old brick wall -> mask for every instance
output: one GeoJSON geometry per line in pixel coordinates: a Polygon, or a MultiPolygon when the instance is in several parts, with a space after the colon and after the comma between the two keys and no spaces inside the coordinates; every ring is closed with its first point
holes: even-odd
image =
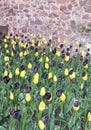
{"type": "MultiPolygon", "coordinates": [[[[81,26],[89,28],[91,27],[91,0],[0,0],[0,25],[8,25],[9,27],[9,33],[19,34],[23,33],[27,34],[28,33],[41,33],[47,37],[48,36],[52,34],[53,35],[59,36],[62,38],[60,39],[78,38],[79,35],[80,39],[84,34],[83,32],[81,33],[78,31],[81,26]]],[[[87,36],[85,37],[88,38],[88,35],[86,31],[87,36]]],[[[90,30],[89,33],[90,35],[90,30]]]]}

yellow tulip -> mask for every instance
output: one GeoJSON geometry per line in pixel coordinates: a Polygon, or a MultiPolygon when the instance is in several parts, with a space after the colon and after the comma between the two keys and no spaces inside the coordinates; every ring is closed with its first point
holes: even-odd
{"type": "Polygon", "coordinates": [[[57,82],[57,78],[56,75],[54,75],[53,80],[55,82],[57,82]]]}
{"type": "Polygon", "coordinates": [[[7,48],[8,48],[8,44],[5,44],[4,47],[7,48]]]}
{"type": "Polygon", "coordinates": [[[67,42],[68,41],[64,39],[63,43],[64,42],[65,45],[67,42]]]}
{"type": "Polygon", "coordinates": [[[87,64],[83,67],[86,69],[88,69],[88,64],[87,64]]]}
{"type": "Polygon", "coordinates": [[[45,105],[44,101],[41,101],[39,105],[39,109],[38,107],[39,111],[41,111],[41,112],[45,110],[46,105],[45,105]]]}
{"type": "Polygon", "coordinates": [[[5,70],[3,75],[6,76],[8,76],[8,72],[9,71],[5,70]]]}
{"type": "Polygon", "coordinates": [[[47,56],[46,58],[46,62],[49,62],[49,58],[47,56]]]}
{"type": "Polygon", "coordinates": [[[52,77],[52,72],[49,72],[48,75],[48,79],[51,79],[52,77]]]}
{"type": "Polygon", "coordinates": [[[10,80],[12,77],[12,73],[10,71],[9,76],[10,80]]]}
{"type": "Polygon", "coordinates": [[[34,76],[33,81],[34,84],[38,84],[39,80],[39,74],[37,72],[34,76]]]}
{"type": "Polygon", "coordinates": [[[23,52],[20,52],[19,55],[21,58],[23,56],[23,52]]]}
{"type": "Polygon", "coordinates": [[[5,44],[7,41],[5,38],[4,40],[5,44]]]}
{"type": "Polygon", "coordinates": [[[9,61],[9,57],[7,56],[5,56],[4,59],[5,63],[7,61],[9,61]]]}
{"type": "Polygon", "coordinates": [[[49,69],[49,64],[47,63],[45,63],[45,68],[48,69],[49,69]]]}
{"type": "Polygon", "coordinates": [[[61,42],[60,38],[58,38],[57,41],[59,44],[61,42]]]}
{"type": "Polygon", "coordinates": [[[88,78],[87,72],[83,77],[82,75],[82,78],[85,82],[88,78]]]}
{"type": "Polygon", "coordinates": [[[60,101],[64,102],[66,98],[65,94],[63,92],[60,97],[60,101]]]}
{"type": "Polygon", "coordinates": [[[91,123],[91,113],[89,111],[87,117],[88,117],[88,121],[90,121],[91,123]]]}
{"type": "Polygon", "coordinates": [[[41,63],[43,58],[42,59],[42,56],[39,60],[41,63]]]}
{"type": "Polygon", "coordinates": [[[19,68],[16,68],[15,70],[15,74],[18,75],[19,75],[20,71],[19,73],[19,68]]]}
{"type": "Polygon", "coordinates": [[[61,55],[60,51],[57,51],[56,53],[56,57],[57,55],[58,57],[61,55]]]}
{"type": "Polygon", "coordinates": [[[69,61],[70,57],[71,56],[66,55],[65,57],[65,61],[69,61]]]}
{"type": "Polygon", "coordinates": [[[67,76],[68,76],[68,72],[69,74],[67,67],[64,71],[64,75],[67,76]]]}
{"type": "Polygon", "coordinates": [[[70,73],[70,79],[74,79],[76,75],[74,71],[71,75],[70,73]]]}
{"type": "Polygon", "coordinates": [[[83,49],[80,53],[83,58],[85,55],[85,53],[83,49]]]}
{"type": "Polygon", "coordinates": [[[9,39],[11,37],[8,35],[4,37],[7,39],[9,39]]]}
{"type": "Polygon", "coordinates": [[[25,101],[26,100],[28,102],[30,102],[31,98],[31,97],[30,93],[26,93],[25,101]]]}
{"type": "Polygon", "coordinates": [[[20,76],[20,77],[24,78],[26,73],[26,71],[25,70],[21,71],[20,76]]]}
{"type": "Polygon", "coordinates": [[[76,40],[76,45],[79,46],[79,42],[77,41],[76,40]]]}
{"type": "Polygon", "coordinates": [[[38,123],[38,127],[39,125],[40,130],[44,130],[45,129],[45,125],[44,125],[43,121],[39,120],[38,123]]]}
{"type": "Polygon", "coordinates": [[[35,54],[36,57],[39,55],[37,51],[35,54]]]}
{"type": "Polygon", "coordinates": [[[10,92],[10,100],[14,100],[14,96],[12,92],[10,92]]]}
{"type": "Polygon", "coordinates": [[[46,94],[46,90],[45,87],[42,87],[40,91],[40,96],[44,96],[46,94]]]}
{"type": "Polygon", "coordinates": [[[73,104],[73,109],[76,111],[78,111],[80,107],[78,106],[79,107],[75,107],[73,104]]]}
{"type": "Polygon", "coordinates": [[[30,62],[28,65],[28,69],[31,69],[32,68],[32,64],[30,62]]]}

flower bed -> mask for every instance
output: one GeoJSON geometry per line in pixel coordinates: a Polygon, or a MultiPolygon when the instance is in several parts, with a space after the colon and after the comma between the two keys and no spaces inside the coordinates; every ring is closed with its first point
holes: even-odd
{"type": "MultiPolygon", "coordinates": [[[[31,42],[25,36],[25,42],[21,40],[23,36],[21,37],[17,36],[6,36],[3,41],[0,45],[0,82],[1,80],[0,89],[0,130],[39,130],[90,130],[91,128],[91,82],[91,57],[88,52],[84,56],[84,52],[76,54],[77,55],[70,56],[72,46],[69,46],[66,52],[62,50],[63,51],[59,52],[67,41],[65,39],[63,44],[60,43],[60,39],[57,40],[59,46],[52,48],[52,36],[47,43],[45,39],[42,43],[42,38],[41,34],[38,38],[33,33],[31,42]],[[42,44],[46,44],[46,48],[42,47],[41,49],[42,44]]],[[[80,46],[79,42],[75,43],[80,46]]]]}

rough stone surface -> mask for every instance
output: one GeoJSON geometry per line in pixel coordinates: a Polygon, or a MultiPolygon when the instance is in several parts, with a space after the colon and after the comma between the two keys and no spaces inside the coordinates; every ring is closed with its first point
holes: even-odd
{"type": "Polygon", "coordinates": [[[89,37],[85,36],[87,37],[84,36],[85,31],[79,31],[80,26],[83,26],[91,28],[91,0],[0,0],[0,25],[5,26],[9,25],[9,33],[18,34],[36,33],[37,34],[42,33],[44,36],[49,38],[49,35],[59,36],[62,40],[67,39],[68,41],[71,39],[76,39],[83,40],[83,35],[85,38],[91,40],[91,36],[89,31],[89,37]],[[79,36],[80,38],[77,37],[79,36]]]}

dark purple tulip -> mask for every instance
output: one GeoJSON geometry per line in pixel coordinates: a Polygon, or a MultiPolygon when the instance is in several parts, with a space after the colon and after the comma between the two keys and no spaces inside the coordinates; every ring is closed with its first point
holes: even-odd
{"type": "Polygon", "coordinates": [[[56,120],[55,123],[56,126],[60,126],[60,120],[56,120]]]}
{"type": "Polygon", "coordinates": [[[87,86],[83,86],[82,90],[85,92],[87,90],[87,86]]]}
{"type": "Polygon", "coordinates": [[[80,56],[80,61],[84,60],[83,59],[83,56],[80,56]]]}
{"type": "Polygon", "coordinates": [[[63,60],[65,58],[65,54],[62,54],[61,58],[62,56],[63,60]]]}
{"type": "Polygon", "coordinates": [[[62,77],[60,75],[58,78],[58,82],[61,82],[62,81],[62,77]]]}
{"type": "Polygon", "coordinates": [[[47,100],[49,100],[51,97],[51,93],[50,92],[46,92],[45,96],[43,97],[47,100]]]}
{"type": "Polygon", "coordinates": [[[24,35],[21,35],[21,37],[24,37],[24,35]]]}
{"type": "Polygon", "coordinates": [[[34,44],[37,46],[38,45],[38,41],[34,44]]]}
{"type": "Polygon", "coordinates": [[[20,120],[21,119],[21,115],[19,111],[15,111],[13,108],[10,112],[10,116],[11,115],[16,119],[20,120]]]}
{"type": "Polygon", "coordinates": [[[4,83],[8,84],[7,83],[9,82],[10,78],[7,76],[5,76],[4,79],[4,83]]]}
{"type": "Polygon", "coordinates": [[[11,67],[13,63],[13,60],[12,59],[9,63],[11,67]]]}
{"type": "Polygon", "coordinates": [[[62,92],[64,92],[64,89],[61,89],[56,92],[56,96],[59,97],[61,96],[62,92]]]}
{"type": "Polygon", "coordinates": [[[63,48],[63,44],[62,45],[61,43],[60,48],[63,48]]]}
{"type": "Polygon", "coordinates": [[[68,48],[65,50],[69,51],[71,49],[68,48]]]}
{"type": "Polygon", "coordinates": [[[39,69],[40,68],[40,64],[37,64],[37,68],[39,69]]]}
{"type": "Polygon", "coordinates": [[[79,44],[79,47],[82,47],[82,44],[79,44]]]}
{"type": "Polygon", "coordinates": [[[25,70],[25,66],[23,65],[20,66],[20,67],[22,71],[25,70]]]}
{"type": "Polygon", "coordinates": [[[18,89],[19,87],[19,83],[17,82],[15,83],[14,84],[14,89],[18,89]]]}
{"type": "Polygon", "coordinates": [[[70,56],[70,53],[68,52],[65,54],[68,56],[70,56]]]}
{"type": "Polygon", "coordinates": [[[69,75],[72,75],[74,71],[73,70],[73,69],[69,71],[69,75]]]}
{"type": "Polygon", "coordinates": [[[82,75],[83,78],[86,74],[86,72],[83,72],[82,75]]]}
{"type": "Polygon", "coordinates": [[[44,79],[47,79],[48,78],[48,74],[44,74],[44,79]]]}
{"type": "Polygon", "coordinates": [[[56,49],[55,47],[52,51],[53,55],[54,54],[56,53],[56,49]]]}
{"type": "Polygon", "coordinates": [[[32,116],[32,121],[35,122],[36,120],[36,116],[35,112],[32,116]]]}
{"type": "Polygon", "coordinates": [[[47,46],[50,46],[50,42],[48,42],[47,46]]]}
{"type": "Polygon", "coordinates": [[[84,60],[83,65],[84,66],[87,64],[84,60]]]}
{"type": "Polygon", "coordinates": [[[27,56],[26,54],[25,59],[28,60],[29,58],[28,54],[27,56]]]}
{"type": "Polygon", "coordinates": [[[78,52],[78,49],[76,49],[75,52],[78,52]]]}
{"type": "Polygon", "coordinates": [[[14,36],[12,35],[14,34],[10,33],[10,37],[14,36]]]}
{"type": "Polygon", "coordinates": [[[76,81],[76,78],[75,78],[71,80],[73,84],[74,83],[75,85],[76,81]]]}
{"type": "Polygon", "coordinates": [[[37,62],[37,58],[35,56],[34,62],[37,62]]]}
{"type": "Polygon", "coordinates": [[[17,52],[17,51],[13,49],[14,54],[18,53],[17,52]]]}
{"type": "Polygon", "coordinates": [[[33,49],[36,51],[34,52],[38,52],[38,48],[33,49]]]}
{"type": "Polygon", "coordinates": [[[21,115],[19,111],[14,111],[14,113],[13,117],[16,119],[20,120],[21,119],[21,115]]]}
{"type": "Polygon", "coordinates": [[[25,88],[26,92],[26,93],[30,93],[31,89],[31,87],[27,87],[25,88]]]}
{"type": "Polygon", "coordinates": [[[53,61],[55,60],[51,61],[50,65],[51,67],[55,66],[55,61],[53,61]]]}
{"type": "Polygon", "coordinates": [[[47,49],[43,48],[43,52],[47,49]]]}
{"type": "Polygon", "coordinates": [[[72,64],[72,60],[73,62],[72,58],[70,58],[69,63],[70,64],[72,64]]]}
{"type": "Polygon", "coordinates": [[[64,48],[61,52],[62,54],[66,52],[65,51],[64,48]]]}
{"type": "Polygon", "coordinates": [[[21,47],[22,51],[24,52],[26,49],[23,47],[21,47]]]}
{"type": "Polygon", "coordinates": [[[61,63],[59,65],[58,63],[58,67],[61,69],[62,69],[64,65],[65,64],[61,63]]]}
{"type": "Polygon", "coordinates": [[[33,72],[36,73],[38,72],[38,68],[36,67],[35,66],[33,72]]]}
{"type": "Polygon", "coordinates": [[[72,47],[72,45],[70,45],[70,50],[72,47]]]}
{"type": "Polygon", "coordinates": [[[86,52],[86,56],[89,56],[91,54],[87,53],[86,52]]]}
{"type": "Polygon", "coordinates": [[[32,50],[34,50],[34,47],[32,46],[29,48],[32,50]]]}
{"type": "Polygon", "coordinates": [[[43,122],[44,122],[45,125],[49,123],[50,122],[50,118],[47,116],[46,116],[43,122]]]}
{"type": "Polygon", "coordinates": [[[78,107],[79,106],[79,102],[77,101],[75,101],[74,104],[75,107],[78,107]]]}
{"type": "Polygon", "coordinates": [[[25,39],[27,39],[27,36],[25,36],[25,39]]]}

